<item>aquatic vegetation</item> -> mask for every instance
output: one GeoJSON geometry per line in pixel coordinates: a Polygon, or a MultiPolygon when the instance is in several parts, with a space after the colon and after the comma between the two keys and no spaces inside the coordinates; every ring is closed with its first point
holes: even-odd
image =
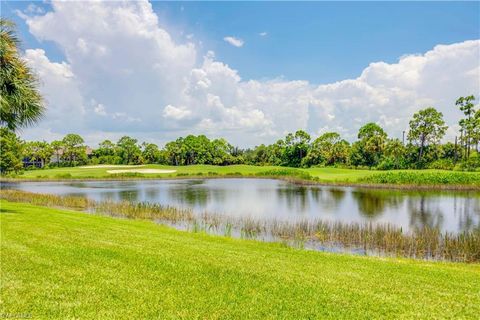
{"type": "Polygon", "coordinates": [[[144,177],[144,175],[140,173],[136,172],[124,172],[120,173],[112,173],[111,176],[113,179],[118,178],[129,178],[144,177]]]}
{"type": "Polygon", "coordinates": [[[480,230],[476,228],[472,231],[459,233],[441,232],[435,228],[425,227],[406,232],[401,228],[388,224],[358,223],[345,223],[316,220],[300,220],[293,222],[278,220],[257,219],[250,217],[235,217],[205,212],[196,215],[191,210],[145,202],[131,202],[95,201],[80,197],[48,195],[14,190],[1,190],[0,198],[15,202],[21,202],[50,207],[60,207],[91,212],[96,214],[133,219],[151,220],[167,224],[174,227],[182,225],[184,229],[196,232],[204,232],[228,236],[237,235],[241,237],[273,241],[286,241],[292,243],[309,243],[312,248],[345,248],[369,254],[429,259],[469,262],[480,262],[480,230]]]}
{"type": "Polygon", "coordinates": [[[428,172],[413,172],[399,171],[397,172],[386,172],[359,178],[358,182],[370,183],[387,184],[421,185],[475,185],[480,186],[480,173],[460,172],[453,171],[453,172],[442,171],[428,172]]]}
{"type": "Polygon", "coordinates": [[[63,173],[55,175],[55,178],[62,179],[68,179],[72,178],[72,175],[69,173],[63,173]]]}
{"type": "Polygon", "coordinates": [[[103,201],[99,202],[91,202],[89,210],[93,212],[118,217],[123,217],[133,219],[162,220],[167,220],[171,222],[186,221],[192,221],[194,218],[193,213],[189,210],[183,209],[151,203],[144,202],[134,203],[126,201],[114,202],[116,201],[103,201]]]}
{"type": "Polygon", "coordinates": [[[303,180],[313,180],[313,177],[307,172],[299,169],[287,168],[283,168],[279,169],[274,169],[262,171],[256,173],[255,176],[264,177],[283,177],[296,179],[303,180]]]}
{"type": "Polygon", "coordinates": [[[94,202],[84,197],[63,196],[59,196],[50,194],[32,193],[13,190],[0,190],[0,198],[3,199],[14,202],[18,202],[29,203],[35,205],[53,207],[57,207],[73,209],[80,210],[88,210],[92,206],[94,202]]]}

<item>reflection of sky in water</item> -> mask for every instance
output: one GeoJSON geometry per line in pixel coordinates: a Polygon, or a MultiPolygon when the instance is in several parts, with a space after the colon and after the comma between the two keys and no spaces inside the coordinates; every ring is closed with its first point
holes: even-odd
{"type": "Polygon", "coordinates": [[[119,200],[155,202],[173,206],[191,208],[196,212],[206,212],[225,213],[231,215],[294,220],[299,219],[320,219],[345,222],[388,222],[407,229],[424,226],[439,227],[444,231],[470,230],[474,228],[480,228],[480,192],[441,192],[365,189],[342,187],[300,186],[281,181],[266,179],[208,179],[204,180],[117,181],[3,183],[2,187],[20,189],[28,191],[66,195],[86,196],[96,200],[119,200]]]}

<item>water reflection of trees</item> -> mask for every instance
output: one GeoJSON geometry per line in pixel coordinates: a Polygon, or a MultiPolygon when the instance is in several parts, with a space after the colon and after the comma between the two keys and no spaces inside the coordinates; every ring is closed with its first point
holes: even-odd
{"type": "Polygon", "coordinates": [[[454,196],[454,213],[457,218],[458,216],[458,228],[460,232],[472,231],[480,229],[480,198],[477,194],[473,194],[467,197],[463,197],[454,196]]]}
{"type": "Polygon", "coordinates": [[[126,201],[135,202],[139,200],[140,193],[138,189],[131,189],[127,190],[119,190],[118,192],[118,196],[121,201],[126,201]]]}
{"type": "Polygon", "coordinates": [[[336,188],[324,188],[312,187],[311,190],[312,199],[320,206],[325,210],[330,211],[335,208],[339,206],[341,202],[345,199],[346,192],[344,189],[336,188]]]}
{"type": "Polygon", "coordinates": [[[160,189],[157,187],[147,187],[145,190],[145,194],[147,201],[157,201],[157,200],[159,197],[160,193],[160,189]]]}
{"type": "Polygon", "coordinates": [[[396,209],[400,207],[403,203],[404,197],[401,193],[397,191],[377,190],[353,190],[352,195],[353,199],[356,201],[360,214],[368,218],[373,218],[377,217],[382,214],[385,210],[390,209],[396,209]]]}
{"type": "Polygon", "coordinates": [[[309,210],[310,205],[310,201],[312,201],[316,204],[324,209],[328,209],[329,210],[336,207],[344,200],[346,193],[344,190],[337,188],[326,188],[303,186],[290,186],[286,188],[277,188],[277,195],[279,199],[284,200],[287,206],[291,210],[298,210],[304,212],[309,210]]]}
{"type": "Polygon", "coordinates": [[[441,228],[443,224],[444,220],[444,216],[443,211],[439,206],[438,202],[434,201],[428,201],[432,199],[430,199],[424,195],[421,195],[420,198],[413,197],[408,199],[408,205],[410,216],[410,227],[413,229],[422,229],[426,227],[433,228],[441,228]]]}
{"type": "Polygon", "coordinates": [[[277,194],[280,199],[284,199],[289,209],[297,210],[300,209],[303,213],[308,207],[308,191],[307,187],[303,186],[288,186],[284,188],[277,188],[277,194]]]}
{"type": "Polygon", "coordinates": [[[183,185],[168,189],[168,193],[170,198],[181,204],[185,204],[191,206],[204,206],[208,203],[210,192],[208,188],[201,186],[197,186],[183,185]]]}
{"type": "MultiPolygon", "coordinates": [[[[102,191],[101,193],[100,191],[99,197],[101,201],[116,200],[117,194],[117,192],[115,191],[102,191]]],[[[87,198],[89,195],[90,194],[86,194],[87,198]]],[[[85,194],[82,195],[85,196],[85,194]]]]}

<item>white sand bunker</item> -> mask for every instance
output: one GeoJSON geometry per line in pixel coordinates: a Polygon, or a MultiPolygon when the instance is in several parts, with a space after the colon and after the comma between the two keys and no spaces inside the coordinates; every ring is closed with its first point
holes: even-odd
{"type": "Polygon", "coordinates": [[[91,165],[87,166],[81,166],[77,168],[85,169],[89,169],[104,168],[127,168],[138,167],[142,167],[145,165],[91,165]]]}
{"type": "Polygon", "coordinates": [[[172,170],[154,169],[127,169],[125,170],[107,170],[107,173],[115,174],[116,173],[136,173],[149,174],[160,173],[164,174],[168,173],[172,173],[176,172],[176,170],[172,170]]]}

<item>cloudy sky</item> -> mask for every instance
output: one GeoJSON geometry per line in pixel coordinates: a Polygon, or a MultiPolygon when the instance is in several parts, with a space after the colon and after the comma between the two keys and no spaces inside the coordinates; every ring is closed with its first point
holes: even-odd
{"type": "Polygon", "coordinates": [[[327,131],[337,131],[349,140],[353,140],[360,126],[369,121],[377,122],[393,137],[401,137],[412,114],[421,108],[433,106],[442,111],[449,126],[448,138],[455,136],[460,112],[453,106],[457,97],[471,94],[480,95],[480,2],[336,3],[267,3],[129,2],[2,2],[2,15],[16,21],[23,44],[23,55],[39,76],[48,111],[40,124],[21,133],[25,139],[57,139],[70,132],[80,133],[91,146],[106,138],[115,140],[124,135],[161,144],[182,135],[192,133],[225,138],[242,147],[273,142],[288,133],[302,128],[314,136],[327,131]]]}

